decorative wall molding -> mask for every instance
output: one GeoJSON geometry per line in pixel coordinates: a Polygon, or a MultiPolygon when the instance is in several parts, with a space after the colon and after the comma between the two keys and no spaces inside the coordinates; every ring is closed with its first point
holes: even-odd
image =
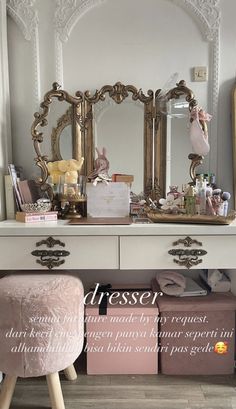
{"type": "Polygon", "coordinates": [[[63,65],[63,44],[60,38],[60,33],[55,30],[54,36],[55,46],[55,81],[59,84],[60,84],[62,88],[64,88],[64,84],[63,65]]]}
{"type": "MultiPolygon", "coordinates": [[[[213,115],[213,119],[210,128],[209,137],[211,146],[211,150],[209,158],[211,171],[216,173],[217,167],[217,123],[216,116],[218,103],[219,85],[219,58],[220,46],[219,42],[220,18],[219,0],[168,0],[171,2],[184,9],[198,26],[202,34],[204,40],[209,43],[209,53],[210,57],[209,68],[209,92],[208,109],[213,115]]],[[[63,87],[63,42],[67,42],[73,28],[81,17],[87,12],[93,8],[110,0],[56,0],[55,24],[55,38],[56,60],[56,79],[63,87]]]]}
{"type": "Polygon", "coordinates": [[[59,35],[61,41],[66,42],[70,35],[73,28],[81,17],[91,9],[100,5],[108,0],[56,0],[55,24],[55,28],[59,35]]]}
{"type": "Polygon", "coordinates": [[[26,40],[31,40],[34,33],[35,27],[38,26],[38,17],[37,13],[34,8],[35,0],[7,0],[7,10],[8,14],[12,17],[22,32],[26,40]]]}
{"type": "Polygon", "coordinates": [[[55,51],[56,55],[55,59],[56,67],[55,65],[56,81],[63,87],[64,82],[63,75],[63,48],[62,44],[68,40],[73,28],[81,17],[85,15],[89,10],[102,4],[108,0],[55,0],[56,4],[55,17],[54,21],[55,33],[55,51]]]}
{"type": "Polygon", "coordinates": [[[38,105],[41,99],[40,84],[40,78],[39,47],[38,24],[39,24],[38,13],[35,7],[35,0],[7,0],[7,13],[15,22],[24,36],[25,40],[30,41],[32,46],[33,61],[34,79],[34,89],[35,105],[38,110],[38,105]]]}
{"type": "Polygon", "coordinates": [[[194,18],[200,29],[206,41],[213,41],[218,32],[220,24],[220,19],[219,0],[169,0],[172,2],[183,8],[194,18]]]}

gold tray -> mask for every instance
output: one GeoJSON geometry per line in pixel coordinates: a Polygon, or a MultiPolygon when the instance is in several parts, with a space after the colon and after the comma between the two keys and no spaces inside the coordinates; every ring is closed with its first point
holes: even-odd
{"type": "Polygon", "coordinates": [[[198,215],[170,214],[153,210],[148,212],[147,213],[147,217],[151,219],[155,223],[176,223],[199,224],[205,224],[224,225],[228,225],[234,221],[236,216],[236,211],[231,211],[228,216],[222,216],[202,215],[198,215]]]}

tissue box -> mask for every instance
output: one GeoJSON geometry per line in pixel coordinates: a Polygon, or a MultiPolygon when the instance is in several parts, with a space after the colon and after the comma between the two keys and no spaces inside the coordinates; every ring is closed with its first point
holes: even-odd
{"type": "MultiPolygon", "coordinates": [[[[236,297],[229,293],[211,293],[205,296],[197,297],[179,297],[163,295],[157,299],[160,317],[159,337],[162,350],[160,357],[161,373],[171,375],[203,375],[234,374],[235,336],[235,319],[236,297]]],[[[153,291],[160,290],[155,279],[151,282],[153,291]]]]}
{"type": "Polygon", "coordinates": [[[97,296],[95,305],[89,304],[85,308],[86,334],[86,343],[85,350],[87,353],[87,374],[157,374],[158,370],[158,342],[157,338],[158,320],[158,309],[153,299],[153,294],[150,289],[142,290],[141,285],[139,288],[130,290],[128,286],[120,286],[119,289],[112,289],[113,294],[119,292],[119,295],[109,302],[109,299],[106,306],[99,304],[97,296]],[[142,294],[150,292],[150,297],[144,300],[145,305],[142,305],[141,298],[142,294]],[[133,301],[136,296],[137,302],[133,301]],[[116,306],[111,304],[116,302],[116,306]]]}
{"type": "Polygon", "coordinates": [[[110,182],[107,184],[99,181],[95,187],[92,183],[88,183],[86,187],[87,195],[87,213],[89,217],[125,217],[129,216],[130,189],[126,183],[122,182],[110,182]]]}

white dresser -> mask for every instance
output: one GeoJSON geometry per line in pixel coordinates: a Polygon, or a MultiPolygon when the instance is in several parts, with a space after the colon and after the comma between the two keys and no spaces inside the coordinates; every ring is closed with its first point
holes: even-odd
{"type": "Polygon", "coordinates": [[[143,269],[152,270],[156,269],[211,268],[236,269],[236,221],[228,226],[206,225],[168,224],[139,224],[112,226],[89,226],[77,225],[71,226],[65,221],[60,221],[54,222],[28,224],[12,221],[6,221],[0,222],[0,270],[45,269],[49,267],[54,269],[99,270],[124,270],[143,269]],[[48,258],[52,260],[51,264],[47,262],[48,258]]]}

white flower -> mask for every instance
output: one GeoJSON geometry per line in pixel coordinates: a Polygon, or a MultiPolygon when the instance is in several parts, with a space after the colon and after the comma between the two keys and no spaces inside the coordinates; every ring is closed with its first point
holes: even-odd
{"type": "Polygon", "coordinates": [[[166,199],[162,198],[159,201],[159,202],[161,205],[161,209],[165,211],[171,211],[169,212],[178,211],[178,205],[182,204],[181,203],[181,199],[179,198],[174,199],[174,195],[170,194],[169,194],[166,199]]]}

